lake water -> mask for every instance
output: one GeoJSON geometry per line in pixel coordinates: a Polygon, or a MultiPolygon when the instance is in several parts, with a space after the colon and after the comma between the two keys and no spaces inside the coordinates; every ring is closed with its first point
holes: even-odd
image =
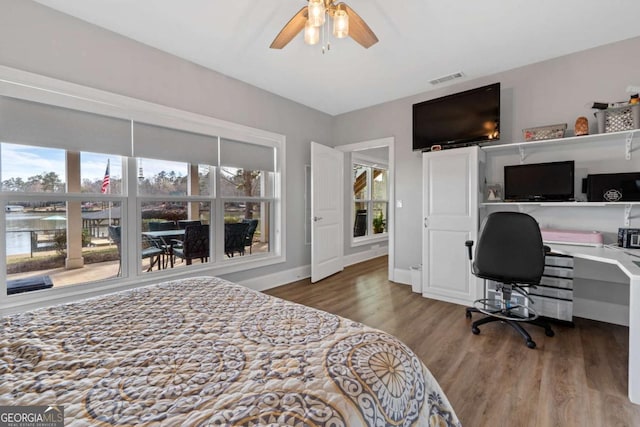
{"type": "Polygon", "coordinates": [[[48,232],[54,233],[53,230],[64,229],[67,221],[59,218],[64,218],[64,214],[48,212],[30,213],[17,212],[15,213],[6,213],[6,243],[7,255],[31,254],[31,231],[48,232]]]}

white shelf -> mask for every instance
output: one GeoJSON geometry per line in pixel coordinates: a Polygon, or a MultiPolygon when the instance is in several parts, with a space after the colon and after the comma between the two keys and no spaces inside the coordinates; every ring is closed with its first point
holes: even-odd
{"type": "Polygon", "coordinates": [[[618,202],[537,202],[484,202],[479,205],[484,207],[493,206],[536,206],[559,207],[594,207],[617,206],[635,206],[640,205],[640,201],[618,202]]]}
{"type": "Polygon", "coordinates": [[[517,206],[521,213],[526,206],[538,207],[600,207],[617,206],[624,207],[623,220],[624,224],[626,227],[630,226],[631,213],[634,206],[639,206],[640,202],[634,202],[628,201],[630,202],[488,202],[480,203],[480,207],[484,208],[492,206],[517,206]]]}
{"type": "Polygon", "coordinates": [[[481,146],[481,149],[486,152],[490,152],[509,151],[514,149],[518,150],[522,148],[538,148],[555,145],[563,145],[582,144],[585,142],[598,142],[608,140],[617,137],[628,138],[630,135],[633,136],[640,130],[638,129],[624,131],[580,136],[534,141],[520,142],[492,145],[487,145],[481,146]]]}

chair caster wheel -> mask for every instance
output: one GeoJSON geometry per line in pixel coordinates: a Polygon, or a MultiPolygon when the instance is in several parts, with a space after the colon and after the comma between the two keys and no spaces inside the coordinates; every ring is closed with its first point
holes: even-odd
{"type": "Polygon", "coordinates": [[[536,343],[533,341],[527,341],[526,344],[530,349],[535,349],[536,347],[536,343]]]}
{"type": "Polygon", "coordinates": [[[467,310],[465,315],[467,319],[471,319],[472,317],[472,316],[471,312],[468,311],[467,310]]]}
{"type": "Polygon", "coordinates": [[[549,337],[553,337],[555,334],[553,330],[549,329],[547,330],[545,330],[545,335],[549,337]]]}
{"type": "Polygon", "coordinates": [[[480,334],[480,330],[476,327],[472,327],[472,329],[471,330],[474,335],[476,335],[480,334]]]}

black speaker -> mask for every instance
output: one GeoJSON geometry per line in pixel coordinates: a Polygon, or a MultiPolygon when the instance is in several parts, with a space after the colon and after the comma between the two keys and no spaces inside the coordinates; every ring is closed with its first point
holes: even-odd
{"type": "Polygon", "coordinates": [[[590,202],[605,202],[628,201],[640,201],[640,172],[638,173],[624,173],[602,174],[587,175],[587,200],[590,202]]]}

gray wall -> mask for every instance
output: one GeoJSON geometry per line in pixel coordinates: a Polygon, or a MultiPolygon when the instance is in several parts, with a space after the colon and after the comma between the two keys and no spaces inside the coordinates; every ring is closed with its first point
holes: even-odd
{"type": "MultiPolygon", "coordinates": [[[[589,118],[592,133],[596,129],[591,108],[593,101],[626,101],[630,95],[625,91],[628,85],[640,85],[640,38],[635,38],[497,74],[484,78],[467,81],[438,90],[417,95],[337,116],[334,120],[334,140],[337,145],[390,136],[395,136],[396,180],[396,199],[403,201],[403,207],[395,210],[396,239],[395,258],[396,269],[406,269],[420,262],[421,254],[421,228],[422,207],[421,154],[412,151],[412,104],[445,95],[499,81],[502,85],[501,143],[522,141],[522,129],[532,127],[567,122],[572,130],[576,117],[585,116],[589,118]]],[[[618,221],[608,226],[613,229],[620,225],[618,221]]]]}
{"type": "Polygon", "coordinates": [[[287,264],[229,275],[229,279],[239,281],[247,278],[310,264],[310,249],[304,243],[304,166],[310,159],[309,141],[331,145],[332,116],[317,111],[147,46],[30,1],[22,0],[0,0],[0,64],[50,77],[237,123],[286,135],[287,177],[286,187],[287,207],[286,217],[287,247],[287,264]]]}
{"type": "Polygon", "coordinates": [[[403,201],[404,207],[396,210],[396,267],[403,269],[420,262],[421,204],[421,168],[420,155],[411,151],[411,104],[497,81],[502,82],[502,143],[520,140],[522,128],[564,122],[571,124],[581,115],[592,117],[590,106],[593,101],[626,100],[626,85],[640,85],[640,37],[540,63],[341,115],[335,118],[105,30],[27,0],[0,0],[0,64],[63,80],[283,134],[287,137],[287,264],[229,275],[230,280],[238,280],[309,264],[311,251],[304,243],[304,165],[309,162],[309,140],[334,146],[391,136],[395,136],[396,176],[396,198],[403,201]]]}

